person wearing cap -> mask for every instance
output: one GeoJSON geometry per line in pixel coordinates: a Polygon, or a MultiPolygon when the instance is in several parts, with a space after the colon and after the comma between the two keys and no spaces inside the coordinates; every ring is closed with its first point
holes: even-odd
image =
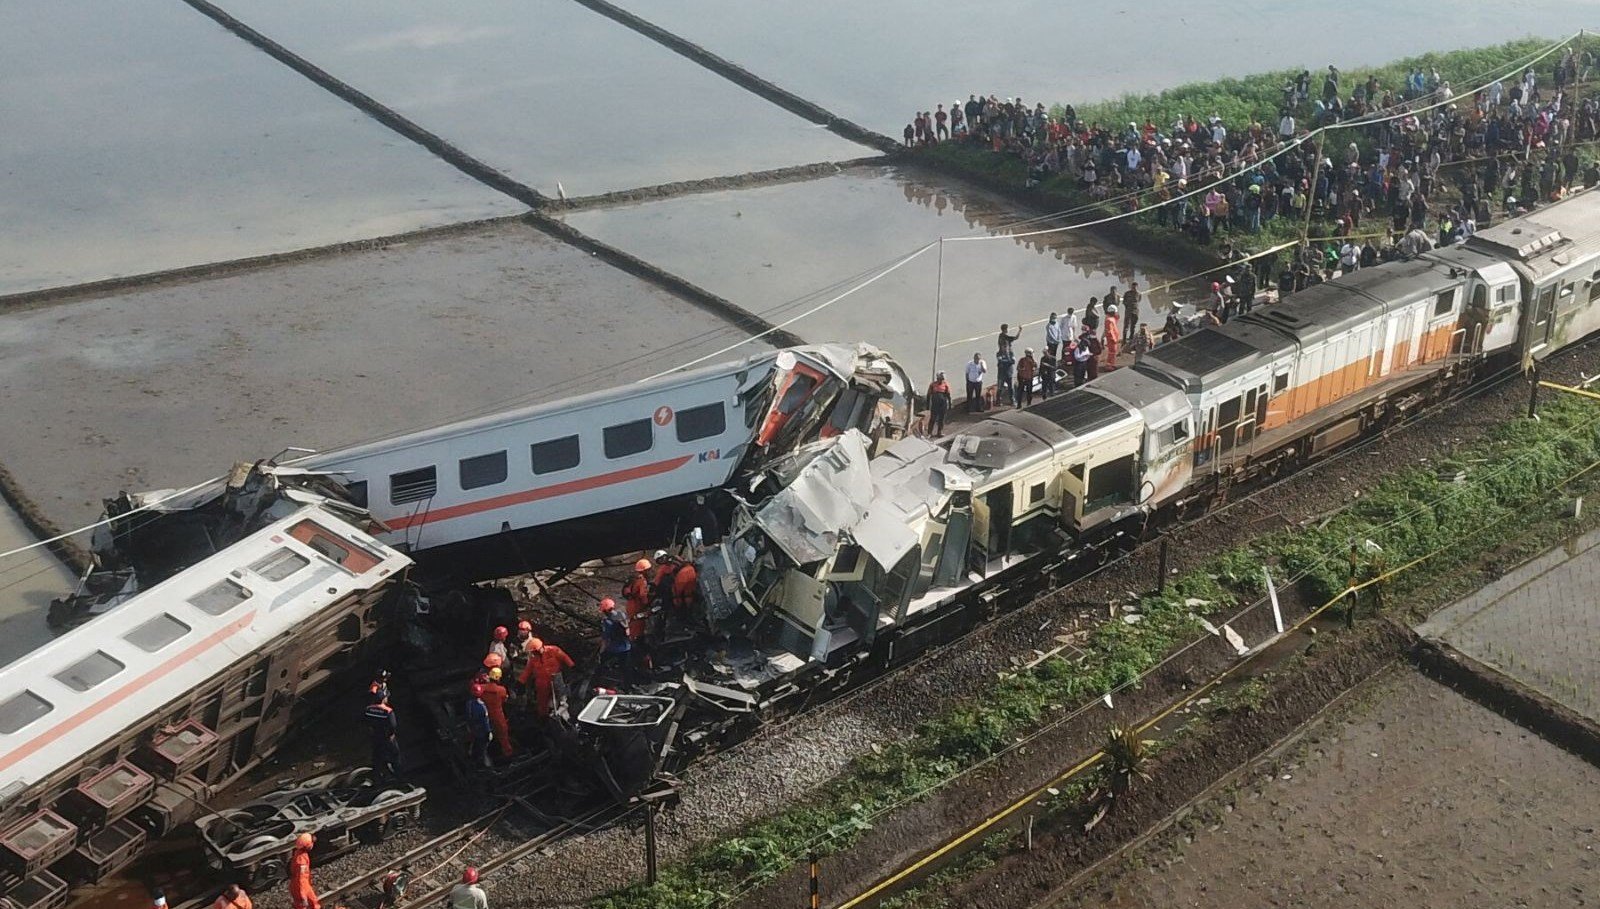
{"type": "Polygon", "coordinates": [[[510,694],[501,681],[504,674],[503,667],[490,668],[488,682],[480,686],[481,692],[477,697],[483,702],[500,758],[507,759],[513,755],[513,749],[505,707],[510,694]]]}
{"type": "Polygon", "coordinates": [[[369,685],[369,696],[374,696],[381,695],[385,698],[390,696],[389,685],[391,675],[388,670],[384,669],[379,671],[372,681],[369,685]]]}
{"type": "Polygon", "coordinates": [[[627,633],[626,617],[621,614],[612,598],[606,597],[598,604],[602,614],[601,637],[597,656],[601,667],[610,670],[626,685],[631,678],[631,657],[632,643],[627,633]]]}
{"type": "Polygon", "coordinates": [[[626,602],[627,628],[629,639],[638,642],[644,631],[648,612],[650,593],[649,573],[652,567],[651,561],[646,558],[639,558],[634,565],[634,572],[622,590],[622,596],[626,602]]]}
{"type": "Polygon", "coordinates": [[[381,692],[371,695],[371,701],[363,713],[363,722],[368,728],[371,747],[371,766],[376,779],[397,779],[400,754],[397,737],[397,720],[386,693],[381,692]]]}
{"type": "Polygon", "coordinates": [[[464,869],[460,882],[453,886],[449,893],[447,902],[449,909],[488,909],[488,901],[485,893],[479,884],[479,873],[476,867],[469,866],[464,869]]]}
{"type": "Polygon", "coordinates": [[[467,726],[470,762],[476,766],[489,766],[488,746],[492,735],[492,729],[487,706],[483,699],[485,685],[474,683],[469,690],[469,697],[465,706],[465,721],[467,726]]]}
{"type": "MultiPolygon", "coordinates": [[[[1033,400],[1034,384],[1038,371],[1038,365],[1034,357],[1032,348],[1025,348],[1023,356],[1017,361],[1016,406],[1022,407],[1030,406],[1033,400]]],[[[1053,312],[1050,325],[1055,325],[1055,320],[1053,312]]],[[[1047,346],[1046,350],[1053,353],[1053,349],[1047,346]]]]}
{"type": "Polygon", "coordinates": [[[509,637],[509,630],[501,624],[493,629],[491,642],[488,647],[488,653],[498,654],[503,662],[510,656],[507,644],[509,637]]]}
{"type": "Polygon", "coordinates": [[[227,886],[212,904],[211,909],[254,909],[251,899],[239,884],[235,883],[227,886]]]}
{"type": "Polygon", "coordinates": [[[933,438],[938,438],[943,435],[946,419],[952,403],[951,391],[944,371],[937,371],[934,381],[930,383],[927,391],[928,421],[928,435],[933,438]]]}
{"type": "Polygon", "coordinates": [[[288,882],[288,886],[292,909],[321,909],[321,903],[314,891],[310,856],[315,844],[315,836],[308,832],[302,832],[297,836],[290,863],[288,882]]]}
{"type": "Polygon", "coordinates": [[[510,668],[507,675],[516,675],[528,660],[528,644],[533,638],[533,627],[531,622],[527,620],[520,620],[509,644],[511,655],[510,668]]]}
{"type": "Polygon", "coordinates": [[[151,903],[152,909],[167,909],[167,901],[163,891],[158,889],[152,892],[152,901],[151,903]]]}
{"type": "Polygon", "coordinates": [[[531,686],[534,696],[535,715],[541,719],[550,718],[553,710],[558,713],[563,712],[565,704],[565,687],[562,683],[563,670],[574,668],[574,662],[562,648],[535,638],[529,644],[529,660],[519,680],[525,690],[531,686]]]}
{"type": "Polygon", "coordinates": [[[1117,357],[1123,342],[1118,306],[1109,303],[1105,308],[1106,314],[1103,348],[1106,369],[1117,369],[1117,357]]]}

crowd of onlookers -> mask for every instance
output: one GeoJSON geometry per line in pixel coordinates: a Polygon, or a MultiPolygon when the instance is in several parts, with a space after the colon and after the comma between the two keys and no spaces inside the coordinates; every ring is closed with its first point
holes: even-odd
{"type": "Polygon", "coordinates": [[[1446,217],[1457,230],[1469,220],[1488,222],[1497,202],[1507,213],[1558,197],[1576,183],[1600,183],[1600,169],[1582,164],[1577,147],[1600,136],[1600,98],[1572,99],[1574,85],[1590,76],[1592,55],[1568,48],[1544,74],[1531,69],[1463,96],[1436,71],[1413,70],[1401,86],[1383,86],[1375,76],[1350,80],[1330,65],[1317,82],[1307,70],[1285,84],[1277,122],[1226,123],[1219,116],[1188,116],[1168,124],[1084,122],[1070,104],[1051,111],[1022,99],[976,96],[919,114],[903,133],[908,147],[960,140],[1021,158],[1028,165],[1029,185],[1064,176],[1092,199],[1130,210],[1157,204],[1156,219],[1206,245],[1223,235],[1258,232],[1279,217],[1299,224],[1315,217],[1333,225],[1326,232],[1339,237],[1358,235],[1379,222],[1399,234],[1433,228],[1446,217]],[[1305,139],[1311,129],[1343,122],[1354,130],[1305,139]],[[1325,139],[1340,135],[1341,148],[1325,139]],[[1363,122],[1399,113],[1401,118],[1363,122]]]}

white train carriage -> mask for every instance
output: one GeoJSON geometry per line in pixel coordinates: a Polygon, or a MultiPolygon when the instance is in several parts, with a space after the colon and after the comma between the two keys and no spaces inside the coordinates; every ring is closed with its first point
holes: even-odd
{"type": "Polygon", "coordinates": [[[0,670],[0,894],[49,890],[52,879],[94,880],[136,855],[147,834],[159,835],[192,816],[206,796],[273,752],[289,733],[295,704],[330,676],[354,662],[362,645],[378,633],[384,598],[397,596],[411,559],[318,507],[305,506],[0,670]]]}

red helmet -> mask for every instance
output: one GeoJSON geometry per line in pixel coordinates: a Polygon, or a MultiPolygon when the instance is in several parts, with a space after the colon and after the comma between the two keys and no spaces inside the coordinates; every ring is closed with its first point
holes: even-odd
{"type": "Polygon", "coordinates": [[[531,622],[526,620],[522,620],[518,624],[519,631],[531,633],[533,629],[531,622]]]}
{"type": "Polygon", "coordinates": [[[615,601],[611,597],[606,597],[601,600],[599,604],[599,609],[603,612],[612,612],[616,607],[615,601]]]}
{"type": "Polygon", "coordinates": [[[509,635],[508,629],[504,626],[497,626],[493,631],[493,639],[496,641],[503,641],[507,639],[509,635]]]}
{"type": "Polygon", "coordinates": [[[479,873],[476,867],[469,866],[463,870],[462,882],[468,884],[474,884],[478,883],[479,877],[479,873]]]}
{"type": "Polygon", "coordinates": [[[475,698],[481,698],[485,690],[483,685],[474,683],[470,688],[470,694],[475,698]]]}
{"type": "Polygon", "coordinates": [[[302,832],[296,837],[295,848],[298,849],[309,850],[313,848],[315,844],[315,838],[313,834],[309,832],[302,832]]]}
{"type": "Polygon", "coordinates": [[[485,656],[483,663],[484,667],[490,669],[498,668],[503,665],[503,658],[499,653],[491,652],[485,656]]]}

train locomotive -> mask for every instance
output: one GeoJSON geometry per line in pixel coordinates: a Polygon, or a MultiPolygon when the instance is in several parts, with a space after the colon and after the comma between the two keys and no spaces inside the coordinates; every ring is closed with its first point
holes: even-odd
{"type": "MultiPolygon", "coordinates": [[[[865,345],[800,348],[279,464],[244,465],[206,489],[139,511],[155,494],[108,500],[113,522],[95,547],[107,579],[58,607],[62,625],[91,620],[57,641],[93,642],[128,605],[229,555],[302,508],[355,535],[369,551],[416,562],[404,582],[383,585],[411,597],[390,610],[400,616],[483,581],[666,544],[696,567],[699,595],[693,608],[668,616],[649,671],[632,690],[580,701],[573,719],[606,748],[611,796],[626,799],[655,774],[900,664],[1035,596],[1042,578],[1061,578],[1111,540],[1139,538],[1171,516],[1204,510],[1240,483],[1309,462],[1469,385],[1487,371],[1529,365],[1600,330],[1600,195],[1590,191],[1479,232],[1463,244],[1359,271],[1151,351],[1142,361],[1027,408],[994,414],[939,442],[910,435],[910,381],[889,356],[865,345]],[[728,531],[701,538],[692,529],[710,522],[728,531]]],[[[0,800],[7,831],[137,748],[147,748],[179,714],[169,709],[92,733],[116,748],[87,746],[44,779],[16,779],[0,800]]],[[[39,709],[25,699],[0,702],[0,718],[39,709]]],[[[20,692],[29,685],[9,666],[0,680],[20,692]]],[[[33,739],[25,722],[11,733],[20,748],[33,739]]],[[[357,643],[375,635],[362,619],[352,630],[357,643]]],[[[80,849],[77,829],[55,839],[80,849]]]]}

